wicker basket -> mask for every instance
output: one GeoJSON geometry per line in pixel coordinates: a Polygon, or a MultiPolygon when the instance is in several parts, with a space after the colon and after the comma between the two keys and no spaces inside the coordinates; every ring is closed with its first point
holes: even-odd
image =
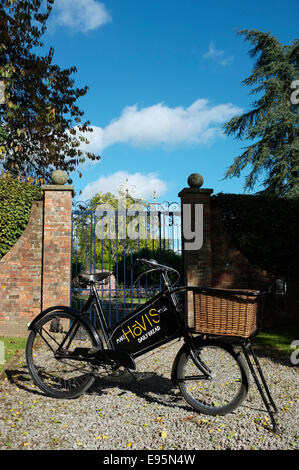
{"type": "Polygon", "coordinates": [[[244,291],[228,289],[219,289],[211,288],[204,291],[194,292],[194,309],[195,323],[194,327],[196,332],[216,335],[233,336],[247,338],[253,335],[256,331],[258,327],[258,317],[259,313],[261,296],[258,291],[244,291]]]}

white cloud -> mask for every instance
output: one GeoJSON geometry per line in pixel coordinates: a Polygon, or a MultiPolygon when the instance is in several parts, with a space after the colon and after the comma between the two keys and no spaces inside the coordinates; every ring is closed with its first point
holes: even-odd
{"type": "Polygon", "coordinates": [[[234,60],[233,56],[229,55],[226,54],[225,51],[221,50],[217,50],[213,41],[211,41],[209,45],[209,50],[203,56],[204,59],[211,59],[223,66],[225,66],[229,64],[234,60]]]}
{"type": "Polygon", "coordinates": [[[218,136],[222,135],[222,124],[243,110],[230,103],[210,106],[208,100],[204,99],[198,99],[190,106],[186,108],[179,106],[172,109],[161,102],[152,106],[138,109],[137,105],[125,107],[121,115],[104,128],[92,126],[94,132],[83,134],[89,140],[90,144],[81,148],[92,152],[99,153],[104,149],[114,144],[123,143],[139,147],[148,147],[160,145],[174,146],[184,144],[197,144],[201,143],[205,144],[209,143],[218,136]]]}
{"type": "Polygon", "coordinates": [[[125,171],[119,171],[108,176],[101,176],[95,181],[87,184],[79,198],[81,201],[86,201],[93,197],[97,193],[103,193],[110,192],[118,197],[119,193],[119,189],[125,189],[127,183],[129,194],[133,197],[152,200],[154,191],[156,191],[158,197],[162,195],[167,191],[167,186],[165,182],[159,178],[157,174],[153,173],[146,174],[138,173],[130,174],[125,171]]]}
{"type": "Polygon", "coordinates": [[[76,30],[86,32],[96,29],[105,24],[111,21],[111,17],[104,4],[95,0],[56,0],[54,6],[56,24],[62,26],[66,26],[73,30],[76,30]]]}

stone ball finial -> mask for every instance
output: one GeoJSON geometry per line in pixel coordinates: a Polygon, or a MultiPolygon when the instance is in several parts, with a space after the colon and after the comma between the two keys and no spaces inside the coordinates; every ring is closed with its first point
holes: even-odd
{"type": "Polygon", "coordinates": [[[51,177],[54,185],[64,185],[67,181],[68,177],[66,172],[62,170],[56,170],[52,173],[51,177]]]}
{"type": "Polygon", "coordinates": [[[188,181],[187,179],[188,185],[192,188],[200,188],[203,184],[203,180],[204,182],[202,175],[201,175],[198,173],[193,173],[188,177],[188,181]]]}

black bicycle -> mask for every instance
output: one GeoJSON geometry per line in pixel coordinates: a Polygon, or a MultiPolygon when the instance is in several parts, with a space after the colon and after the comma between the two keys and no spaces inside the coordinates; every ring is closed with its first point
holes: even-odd
{"type": "MultiPolygon", "coordinates": [[[[55,398],[76,398],[89,389],[97,376],[126,369],[131,371],[136,369],[135,359],[177,338],[183,338],[183,344],[174,359],[171,376],[173,384],[178,386],[184,398],[196,411],[211,415],[223,415],[232,411],[241,404],[247,394],[249,386],[248,368],[240,352],[230,343],[216,337],[198,333],[185,325],[184,314],[184,298],[188,292],[216,290],[211,288],[175,287],[170,281],[169,271],[179,274],[175,269],[158,263],[154,260],[136,259],[151,268],[142,274],[159,271],[163,281],[163,291],[133,311],[128,316],[111,327],[108,327],[96,286],[112,273],[106,272],[79,275],[77,281],[82,286],[90,288],[90,296],[78,313],[67,306],[55,306],[41,312],[29,326],[30,332],[26,348],[26,358],[28,367],[35,384],[48,395],[55,398]],[[88,313],[93,303],[98,321],[97,327],[90,321],[88,313]]],[[[243,351],[249,365],[247,350],[248,344],[243,343],[243,351]]],[[[274,426],[277,426],[272,413],[264,399],[274,426]]],[[[275,406],[268,390],[266,389],[271,404],[275,406]]]]}

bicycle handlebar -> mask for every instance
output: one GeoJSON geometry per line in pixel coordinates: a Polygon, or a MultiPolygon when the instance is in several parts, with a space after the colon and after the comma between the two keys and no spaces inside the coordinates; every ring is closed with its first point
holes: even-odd
{"type": "Polygon", "coordinates": [[[165,265],[159,264],[156,260],[152,259],[149,260],[144,258],[138,258],[137,257],[136,262],[141,262],[150,266],[151,267],[153,268],[148,271],[146,271],[139,276],[134,283],[134,284],[139,280],[142,275],[158,270],[163,271],[172,271],[176,273],[178,277],[176,281],[173,285],[175,285],[180,277],[180,276],[179,272],[175,269],[171,267],[165,265]]]}
{"type": "Polygon", "coordinates": [[[148,260],[148,259],[141,258],[137,258],[136,261],[137,262],[142,262],[149,265],[150,266],[156,268],[154,269],[163,268],[161,269],[176,271],[175,269],[165,265],[161,264],[159,264],[156,260],[152,259],[148,260]]]}
{"type": "Polygon", "coordinates": [[[158,264],[156,260],[148,260],[144,258],[136,258],[137,263],[138,262],[142,262],[146,264],[149,264],[151,266],[157,266],[158,264]]]}

